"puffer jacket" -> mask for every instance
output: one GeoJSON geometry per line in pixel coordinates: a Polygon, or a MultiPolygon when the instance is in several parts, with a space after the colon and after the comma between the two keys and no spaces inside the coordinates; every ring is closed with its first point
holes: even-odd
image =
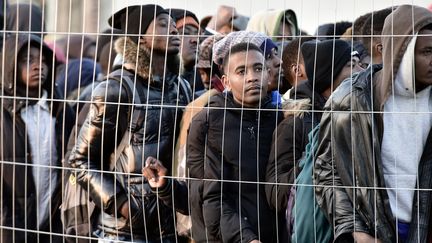
{"type": "MultiPolygon", "coordinates": [[[[373,66],[350,79],[344,81],[332,95],[326,104],[320,126],[319,144],[316,157],[314,174],[316,198],[318,203],[327,215],[334,228],[335,242],[353,242],[352,231],[364,232],[379,239],[383,242],[396,242],[397,237],[396,222],[391,210],[383,174],[383,167],[381,159],[381,144],[383,136],[383,120],[382,113],[385,102],[390,96],[392,88],[392,84],[408,44],[412,38],[412,34],[432,23],[432,13],[423,8],[410,5],[403,5],[386,18],[383,31],[383,66],[373,66]],[[414,21],[405,21],[409,19],[414,21]]],[[[415,193],[408,242],[426,242],[428,235],[432,199],[430,193],[421,190],[415,193]]],[[[432,187],[432,177],[431,173],[432,161],[431,146],[432,138],[430,133],[418,167],[419,189],[432,187]]]]}
{"type": "MultiPolygon", "coordinates": [[[[0,133],[0,179],[2,187],[0,196],[1,200],[0,217],[0,242],[28,242],[49,241],[49,235],[37,235],[30,230],[40,230],[40,232],[62,233],[59,207],[61,203],[61,181],[52,179],[51,183],[54,192],[51,196],[51,219],[38,226],[37,221],[37,193],[34,182],[35,178],[32,172],[32,153],[25,123],[21,116],[21,110],[30,104],[26,94],[25,87],[16,85],[15,74],[19,75],[15,68],[19,51],[27,47],[29,43],[42,48],[46,60],[50,70],[46,82],[40,87],[48,92],[48,99],[54,99],[50,106],[51,114],[55,118],[56,146],[58,161],[53,163],[60,168],[65,149],[63,141],[67,141],[73,125],[69,122],[73,120],[73,113],[69,106],[59,101],[61,97],[52,84],[53,64],[48,62],[52,59],[53,54],[49,48],[45,46],[39,37],[25,34],[11,35],[5,40],[5,47],[3,53],[5,62],[1,66],[1,76],[3,77],[2,88],[5,96],[1,99],[2,103],[0,119],[1,128],[0,133]],[[15,227],[16,231],[10,230],[2,227],[15,227]]],[[[61,178],[61,170],[53,169],[52,173],[57,174],[57,178],[61,178]]],[[[53,242],[62,242],[62,238],[52,237],[53,242]]]]}
{"type": "Polygon", "coordinates": [[[221,93],[211,97],[208,108],[201,111],[194,117],[189,131],[187,157],[187,165],[192,175],[201,175],[200,179],[204,179],[201,189],[191,191],[191,200],[202,200],[202,208],[195,208],[191,210],[202,210],[206,229],[203,229],[203,233],[207,232],[211,243],[219,240],[225,242],[248,242],[259,237],[262,242],[277,242],[276,221],[276,213],[272,211],[267,203],[263,184],[256,184],[265,181],[265,170],[268,159],[273,131],[282,117],[282,113],[274,111],[275,107],[271,105],[269,97],[263,102],[260,110],[243,108],[234,101],[231,93],[225,94],[221,93]]]}
{"type": "Polygon", "coordinates": [[[140,54],[136,62],[136,44],[129,39],[121,38],[116,41],[116,50],[123,55],[124,60],[131,68],[137,62],[137,67],[124,71],[122,75],[128,75],[132,80],[136,80],[136,93],[140,96],[141,104],[135,104],[125,88],[117,79],[109,79],[97,86],[93,92],[90,109],[70,156],[69,162],[72,167],[77,169],[77,182],[88,190],[90,197],[101,210],[99,218],[99,229],[105,233],[119,235],[119,239],[144,240],[160,240],[173,239],[175,232],[175,219],[172,208],[164,204],[156,195],[141,175],[141,171],[148,157],[152,156],[160,160],[167,168],[171,168],[173,156],[173,150],[183,109],[189,101],[187,97],[192,97],[190,87],[184,88],[179,87],[179,82],[187,82],[167,71],[165,79],[149,78],[148,68],[150,64],[150,58],[149,53],[140,54]],[[119,212],[121,206],[125,202],[129,203],[130,213],[128,221],[122,217],[119,212]],[[140,116],[134,125],[129,119],[129,114],[140,112],[140,116]],[[129,133],[122,146],[119,146],[126,131],[129,133]],[[134,103],[130,111],[128,103],[134,103]],[[101,173],[111,171],[116,173],[101,173]]]}

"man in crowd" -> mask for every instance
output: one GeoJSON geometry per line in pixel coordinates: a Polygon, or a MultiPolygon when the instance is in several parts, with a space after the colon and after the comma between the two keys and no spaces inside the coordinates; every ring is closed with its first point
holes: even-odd
{"type": "Polygon", "coordinates": [[[298,173],[298,163],[302,156],[308,142],[308,134],[320,121],[323,107],[331,94],[343,80],[351,76],[351,74],[362,70],[358,65],[359,58],[351,52],[352,48],[348,42],[341,40],[326,40],[324,41],[313,41],[305,42],[301,48],[308,80],[291,90],[291,99],[284,102],[283,106],[285,117],[274,132],[273,142],[268,165],[266,181],[273,183],[266,185],[266,193],[271,206],[279,212],[283,212],[286,208],[287,203],[291,187],[278,185],[277,183],[294,183],[295,178],[298,173]]]}
{"type": "Polygon", "coordinates": [[[179,33],[181,40],[181,47],[180,51],[181,59],[181,65],[180,69],[181,77],[188,81],[190,84],[194,93],[203,90],[204,88],[201,78],[195,67],[198,60],[198,56],[199,36],[201,31],[199,26],[198,19],[195,14],[187,10],[183,9],[167,9],[171,14],[176,22],[176,27],[179,33]]]}
{"type": "Polygon", "coordinates": [[[0,139],[0,159],[2,163],[0,167],[1,180],[0,237],[0,242],[62,242],[62,238],[50,234],[62,232],[59,207],[61,203],[61,170],[54,167],[60,167],[63,157],[64,145],[72,128],[73,114],[68,106],[55,100],[61,98],[52,83],[55,67],[55,60],[51,51],[38,36],[26,34],[12,34],[5,39],[3,55],[5,59],[1,69],[3,78],[2,87],[5,97],[2,101],[0,139]]]}
{"type": "MultiPolygon", "coordinates": [[[[288,81],[290,87],[294,88],[298,85],[307,80],[307,78],[303,56],[301,53],[301,48],[302,44],[306,42],[314,39],[313,37],[307,36],[305,37],[300,37],[294,39],[290,42],[283,48],[282,57],[282,68],[284,73],[284,77],[286,81],[288,81]]],[[[287,96],[286,99],[290,99],[287,96]]]]}
{"type": "Polygon", "coordinates": [[[157,242],[175,242],[175,219],[172,208],[159,202],[157,196],[152,194],[148,184],[139,174],[146,160],[153,157],[165,163],[171,168],[174,144],[178,133],[178,125],[182,115],[182,108],[191,101],[191,90],[186,81],[178,78],[178,63],[177,58],[181,42],[174,22],[168,11],[157,5],[128,6],[113,15],[109,21],[111,26],[122,31],[126,35],[116,40],[115,50],[123,56],[123,65],[108,76],[108,80],[97,86],[93,92],[91,106],[85,122],[80,131],[68,162],[72,167],[77,168],[77,182],[86,189],[100,211],[98,229],[95,233],[100,239],[110,241],[157,242]],[[139,102],[133,106],[127,104],[139,102]]]}
{"type": "MultiPolygon", "coordinates": [[[[255,183],[264,181],[264,173],[259,173],[265,169],[270,149],[271,135],[281,116],[275,109],[267,93],[267,73],[262,49],[248,42],[242,42],[233,46],[227,51],[222,64],[224,74],[222,78],[228,91],[227,93],[220,93],[211,97],[208,109],[201,110],[193,119],[189,132],[187,150],[187,163],[191,173],[201,176],[195,179],[204,179],[202,192],[192,191],[191,193],[202,193],[202,195],[190,195],[195,198],[203,198],[202,208],[192,208],[191,210],[202,210],[205,228],[200,232],[198,242],[204,241],[215,242],[277,242],[276,215],[269,207],[266,201],[263,185],[255,183]],[[220,182],[225,179],[231,182],[220,182]]],[[[147,165],[143,172],[146,177],[152,182],[151,186],[161,188],[160,190],[166,191],[167,180],[163,177],[167,171],[157,162],[147,165]]]]}
{"type": "Polygon", "coordinates": [[[373,12],[365,21],[361,29],[362,36],[360,39],[366,49],[368,53],[371,58],[371,64],[382,64],[382,44],[381,35],[386,17],[392,12],[392,8],[386,8],[381,10],[373,12]]]}

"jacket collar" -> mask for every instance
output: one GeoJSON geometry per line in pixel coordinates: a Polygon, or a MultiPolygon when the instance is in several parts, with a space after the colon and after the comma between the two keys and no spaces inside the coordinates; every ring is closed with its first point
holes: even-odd
{"type": "MultiPolygon", "coordinates": [[[[150,83],[156,82],[162,80],[162,77],[153,76],[150,72],[151,62],[150,63],[152,53],[149,49],[139,46],[128,37],[121,37],[116,40],[114,48],[116,52],[122,56],[123,60],[123,65],[128,69],[135,73],[142,78],[150,83]]],[[[174,74],[174,76],[178,74],[179,68],[178,55],[167,57],[166,69],[168,73],[174,74]]],[[[169,80],[172,75],[165,78],[169,80]]]]}

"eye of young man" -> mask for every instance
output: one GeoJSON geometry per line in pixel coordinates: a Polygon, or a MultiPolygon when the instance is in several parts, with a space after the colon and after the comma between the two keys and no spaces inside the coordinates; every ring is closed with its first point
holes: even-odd
{"type": "Polygon", "coordinates": [[[183,31],[183,35],[188,36],[194,37],[198,35],[198,29],[192,26],[188,25],[187,25],[185,26],[183,27],[185,28],[181,28],[180,32],[183,31]]]}
{"type": "Polygon", "coordinates": [[[158,22],[159,26],[163,27],[167,27],[168,25],[168,20],[166,19],[160,19],[158,22]]]}
{"type": "Polygon", "coordinates": [[[247,74],[248,72],[248,70],[246,69],[250,68],[250,72],[251,71],[258,73],[261,73],[264,69],[264,65],[260,63],[257,63],[249,67],[242,66],[236,68],[235,73],[242,76],[247,74]]]}
{"type": "Polygon", "coordinates": [[[263,71],[265,69],[262,67],[265,67],[261,64],[255,64],[254,67],[254,71],[259,73],[263,71]]]}
{"type": "Polygon", "coordinates": [[[244,75],[246,74],[246,70],[245,66],[239,66],[241,67],[237,67],[235,71],[236,74],[240,75],[244,75]]]}
{"type": "Polygon", "coordinates": [[[422,55],[426,57],[431,56],[432,54],[432,47],[428,47],[424,48],[421,52],[422,55]]]}

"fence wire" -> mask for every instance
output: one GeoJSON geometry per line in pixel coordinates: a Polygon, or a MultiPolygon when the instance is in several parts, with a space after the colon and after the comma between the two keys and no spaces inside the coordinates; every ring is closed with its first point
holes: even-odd
{"type": "Polygon", "coordinates": [[[432,137],[430,131],[432,124],[432,9],[426,1],[368,2],[314,1],[311,7],[289,1],[258,3],[243,1],[209,3],[196,1],[150,3],[109,1],[29,1],[17,3],[1,0],[0,5],[1,46],[0,183],[0,243],[13,242],[323,242],[343,241],[368,242],[431,242],[432,137]],[[353,13],[350,19],[339,21],[346,12],[353,13]]]}

